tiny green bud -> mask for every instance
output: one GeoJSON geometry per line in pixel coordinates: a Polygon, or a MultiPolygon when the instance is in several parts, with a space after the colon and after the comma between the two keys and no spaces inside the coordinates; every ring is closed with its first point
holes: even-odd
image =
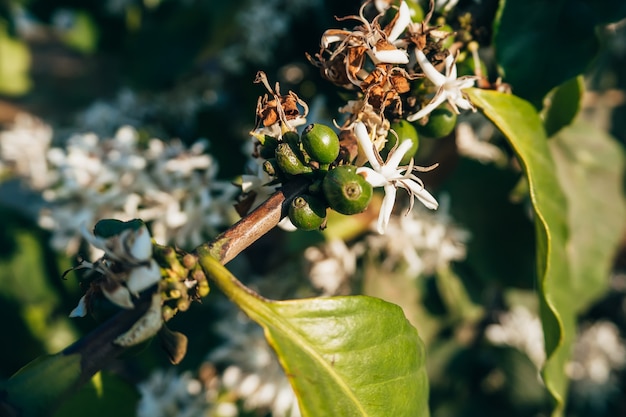
{"type": "Polygon", "coordinates": [[[283,172],[292,175],[298,175],[312,172],[312,168],[304,164],[301,158],[299,150],[295,150],[293,146],[288,143],[284,142],[279,144],[276,150],[276,158],[278,165],[283,172]]]}

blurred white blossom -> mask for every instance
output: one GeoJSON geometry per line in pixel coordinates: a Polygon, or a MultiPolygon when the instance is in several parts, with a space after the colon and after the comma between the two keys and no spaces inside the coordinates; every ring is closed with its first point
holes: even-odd
{"type": "Polygon", "coordinates": [[[589,384],[603,385],[609,382],[614,371],[626,368],[626,345],[620,337],[618,328],[614,323],[607,321],[598,321],[583,328],[575,341],[572,358],[566,369],[569,376],[576,381],[584,380],[589,384]]]}
{"type": "Polygon", "coordinates": [[[485,332],[486,338],[495,345],[503,345],[513,347],[526,354],[539,370],[543,366],[545,359],[544,340],[543,331],[540,319],[526,308],[521,306],[514,306],[511,310],[506,312],[499,317],[499,323],[489,325],[485,332]]]}
{"type": "Polygon", "coordinates": [[[477,132],[469,122],[459,122],[456,128],[456,143],[459,154],[476,160],[484,164],[491,162],[503,167],[507,162],[507,157],[503,150],[483,138],[489,138],[493,136],[493,126],[489,124],[483,123],[477,132]]]}
{"type": "Polygon", "coordinates": [[[69,254],[77,253],[82,225],[91,226],[104,217],[122,220],[140,218],[149,223],[155,240],[161,244],[171,243],[187,248],[196,246],[217,234],[220,229],[231,224],[235,217],[232,205],[237,189],[228,182],[217,180],[217,163],[207,152],[207,143],[201,140],[188,148],[179,141],[166,142],[155,138],[140,143],[138,132],[133,127],[124,126],[112,137],[100,137],[92,133],[76,133],[69,138],[64,146],[50,148],[52,129],[48,125],[29,116],[21,115],[10,129],[0,132],[2,159],[10,171],[24,180],[35,190],[41,191],[48,204],[41,213],[38,224],[52,232],[52,246],[69,254]]]}
{"type": "Polygon", "coordinates": [[[45,191],[44,196],[54,204],[46,216],[42,217],[42,224],[54,230],[56,246],[66,247],[65,241],[75,239],[76,222],[71,219],[86,221],[88,225],[101,218],[116,218],[123,220],[138,218],[151,223],[152,235],[159,244],[173,243],[182,247],[190,247],[200,244],[230,222],[231,203],[236,189],[228,183],[216,180],[217,164],[206,152],[206,142],[198,142],[188,149],[181,142],[166,143],[158,139],[151,139],[144,150],[139,144],[137,132],[132,127],[122,127],[112,139],[101,139],[92,134],[74,136],[69,141],[66,149],[52,149],[49,160],[61,175],[55,188],[45,191]]]}
{"type": "Polygon", "coordinates": [[[611,321],[601,320],[590,324],[584,324],[580,330],[574,343],[571,360],[566,366],[566,373],[571,379],[572,402],[579,408],[587,410],[588,415],[612,415],[608,410],[614,400],[624,395],[620,387],[620,380],[626,367],[626,345],[620,334],[618,327],[611,321]]]}
{"type": "Polygon", "coordinates": [[[266,341],[261,328],[242,314],[238,312],[237,316],[218,322],[217,332],[226,339],[225,343],[209,355],[209,361],[217,365],[227,365],[221,377],[222,386],[234,397],[232,401],[242,400],[244,410],[266,410],[271,411],[273,417],[299,417],[300,413],[296,398],[286,376],[273,351],[266,341]]]}
{"type": "Polygon", "coordinates": [[[14,175],[25,179],[30,186],[37,189],[42,189],[50,184],[51,176],[50,169],[46,158],[46,154],[52,142],[53,131],[50,126],[33,116],[25,113],[17,114],[13,124],[7,129],[0,132],[0,159],[9,175],[14,175]]]}
{"type": "Polygon", "coordinates": [[[167,371],[161,370],[154,371],[149,378],[137,385],[141,396],[137,409],[137,417],[182,417],[219,416],[219,414],[209,413],[213,407],[209,399],[216,396],[217,391],[214,382],[208,380],[209,384],[204,384],[199,380],[193,377],[189,371],[178,375],[173,368],[167,371]]]}
{"type": "MultiPolygon", "coordinates": [[[[446,267],[450,262],[464,260],[466,255],[466,244],[470,237],[469,232],[454,223],[447,211],[448,205],[447,198],[443,196],[439,210],[435,212],[427,211],[421,208],[412,210],[404,215],[391,216],[385,235],[371,234],[364,240],[369,252],[385,254],[381,266],[391,271],[401,264],[405,265],[407,274],[416,277],[423,274],[432,274],[442,267],[446,267]]],[[[372,225],[377,228],[377,223],[372,225]]]]}
{"type": "Polygon", "coordinates": [[[138,407],[138,417],[202,416],[207,417],[235,417],[251,413],[264,413],[271,412],[272,417],[299,417],[300,413],[295,395],[273,351],[264,338],[261,328],[229,305],[228,307],[234,314],[227,312],[217,326],[217,333],[226,340],[208,356],[208,362],[204,363],[198,371],[198,378],[193,378],[188,372],[177,375],[172,372],[156,371],[145,381],[139,385],[141,397],[138,407]]]}
{"type": "Polygon", "coordinates": [[[340,239],[333,239],[320,246],[312,246],[306,249],[304,253],[304,258],[306,261],[309,279],[314,287],[321,291],[321,295],[328,295],[349,294],[349,280],[355,275],[357,264],[357,258],[361,251],[357,249],[348,247],[344,241],[340,239]]]}

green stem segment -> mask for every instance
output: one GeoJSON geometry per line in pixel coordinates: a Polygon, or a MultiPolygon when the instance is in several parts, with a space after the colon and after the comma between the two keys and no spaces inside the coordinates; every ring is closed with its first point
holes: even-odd
{"type": "Polygon", "coordinates": [[[221,262],[214,258],[210,252],[200,247],[197,252],[200,264],[207,275],[231,301],[241,308],[250,318],[256,321],[267,316],[263,314],[265,307],[265,302],[271,301],[264,298],[251,290],[243,284],[223,266],[221,262]]]}

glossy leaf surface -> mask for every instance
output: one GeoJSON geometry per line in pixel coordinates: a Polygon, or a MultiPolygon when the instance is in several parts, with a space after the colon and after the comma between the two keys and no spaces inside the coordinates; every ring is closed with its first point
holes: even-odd
{"type": "Polygon", "coordinates": [[[554,401],[553,415],[561,415],[564,407],[568,382],[564,371],[575,332],[575,312],[571,301],[572,283],[566,250],[568,238],[567,211],[567,203],[557,178],[555,165],[550,152],[541,119],[530,103],[518,97],[493,91],[472,89],[467,91],[471,100],[502,132],[510,143],[523,167],[529,186],[530,195],[535,217],[537,257],[537,276],[541,317],[544,334],[547,361],[542,372],[545,383],[554,401]]]}
{"type": "Polygon", "coordinates": [[[625,162],[623,150],[613,137],[584,122],[578,121],[562,130],[548,142],[557,167],[557,174],[568,202],[569,243],[567,247],[571,274],[571,284],[570,288],[571,300],[578,312],[585,309],[608,289],[610,272],[617,247],[625,227],[626,210],[622,187],[625,162]]]}
{"type": "Polygon", "coordinates": [[[298,398],[302,416],[338,415],[350,416],[428,416],[428,385],[424,362],[425,353],[423,344],[399,307],[376,298],[361,296],[275,301],[263,299],[240,284],[220,263],[209,256],[201,253],[201,262],[205,270],[225,293],[265,330],[266,337],[275,350],[298,398]]]}

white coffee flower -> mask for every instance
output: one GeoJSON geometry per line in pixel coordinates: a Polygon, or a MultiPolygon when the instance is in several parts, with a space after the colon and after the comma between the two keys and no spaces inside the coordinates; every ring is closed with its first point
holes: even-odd
{"type": "Polygon", "coordinates": [[[466,110],[471,109],[475,111],[474,106],[466,97],[462,90],[473,86],[477,77],[475,76],[463,76],[457,79],[456,57],[451,54],[447,56],[444,62],[445,66],[445,74],[440,73],[432,64],[421,50],[415,49],[415,56],[427,79],[434,85],[437,90],[434,96],[430,102],[416,113],[409,115],[406,119],[410,121],[418,120],[429,114],[443,103],[447,101],[457,114],[461,108],[466,110]]]}
{"type": "Polygon", "coordinates": [[[408,166],[399,167],[399,163],[406,153],[412,146],[411,140],[405,140],[394,150],[388,155],[387,161],[383,163],[377,149],[373,145],[366,127],[362,122],[356,122],[354,128],[354,132],[358,140],[360,147],[366,155],[371,167],[359,167],[356,172],[361,175],[374,187],[384,187],[385,196],[381,205],[377,229],[379,233],[384,234],[396,200],[396,188],[404,188],[411,198],[411,208],[412,208],[414,196],[429,209],[436,209],[438,204],[434,197],[425,189],[421,180],[413,174],[413,170],[419,170],[412,163],[408,166]]]}

